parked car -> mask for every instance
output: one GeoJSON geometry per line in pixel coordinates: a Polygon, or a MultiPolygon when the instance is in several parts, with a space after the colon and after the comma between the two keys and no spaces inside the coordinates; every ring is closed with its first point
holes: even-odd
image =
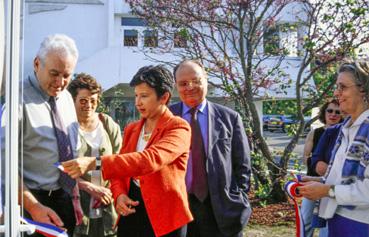
{"type": "Polygon", "coordinates": [[[293,120],[291,115],[274,115],[273,117],[272,115],[267,123],[267,130],[273,132],[276,130],[280,130],[284,132],[286,132],[286,127],[294,123],[294,120],[293,120]]]}
{"type": "Polygon", "coordinates": [[[266,130],[267,132],[268,128],[268,121],[270,120],[271,116],[274,116],[272,115],[263,115],[262,119],[263,125],[263,130],[266,130]]]}
{"type": "MultiPolygon", "coordinates": [[[[282,130],[280,131],[285,132],[287,131],[287,127],[298,123],[296,116],[292,115],[274,115],[270,117],[267,123],[267,130],[268,130],[272,132],[278,130],[282,130]]],[[[310,127],[309,125],[305,125],[304,131],[303,134],[305,135],[310,131],[310,127]]],[[[305,124],[306,124],[310,121],[310,117],[306,116],[307,117],[304,117],[305,124]]]]}

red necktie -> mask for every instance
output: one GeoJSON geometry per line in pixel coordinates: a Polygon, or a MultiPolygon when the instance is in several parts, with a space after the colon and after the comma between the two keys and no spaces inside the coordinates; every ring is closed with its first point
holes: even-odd
{"type": "Polygon", "coordinates": [[[202,202],[205,200],[208,194],[208,188],[206,171],[205,164],[205,156],[206,156],[204,144],[202,136],[201,131],[197,117],[198,112],[197,108],[193,108],[190,110],[191,116],[191,122],[190,124],[192,132],[191,146],[192,166],[192,180],[190,189],[188,193],[192,193],[202,202]]]}

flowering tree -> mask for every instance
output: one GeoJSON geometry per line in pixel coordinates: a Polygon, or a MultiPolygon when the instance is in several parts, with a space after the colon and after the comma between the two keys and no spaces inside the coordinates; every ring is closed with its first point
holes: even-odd
{"type": "Polygon", "coordinates": [[[316,72],[324,72],[344,57],[352,54],[354,50],[367,41],[369,37],[368,22],[365,17],[369,10],[366,1],[343,0],[339,1],[316,0],[312,1],[296,0],[172,0],[125,0],[130,4],[133,14],[142,17],[146,22],[152,37],[147,38],[161,43],[146,42],[151,46],[142,49],[151,60],[174,65],[184,58],[196,58],[201,60],[205,66],[210,77],[210,83],[225,92],[228,98],[235,102],[238,112],[242,115],[246,131],[252,144],[252,164],[255,183],[263,185],[266,195],[276,201],[284,199],[280,181],[285,177],[288,163],[292,152],[305,126],[303,115],[313,107],[318,105],[332,87],[332,81],[320,80],[318,84],[311,83],[316,72]],[[297,115],[299,122],[289,144],[284,150],[282,158],[276,162],[263,136],[255,101],[268,97],[271,91],[274,95],[287,93],[293,87],[295,92],[297,103],[297,115]],[[163,61],[161,54],[174,55],[177,61],[163,61]],[[289,73],[291,67],[296,67],[297,74],[289,73]]]}

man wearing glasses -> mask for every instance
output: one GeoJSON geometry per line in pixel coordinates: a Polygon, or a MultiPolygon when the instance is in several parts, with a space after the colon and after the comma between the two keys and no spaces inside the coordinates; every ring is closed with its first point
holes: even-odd
{"type": "Polygon", "coordinates": [[[196,60],[184,60],[174,68],[174,75],[181,102],[171,106],[172,113],[182,117],[190,123],[192,132],[191,150],[186,175],[186,183],[190,207],[195,220],[188,225],[187,236],[195,236],[199,237],[212,236],[216,237],[227,236],[242,236],[242,231],[250,216],[251,210],[247,195],[249,189],[251,170],[249,146],[240,115],[231,109],[206,100],[207,88],[207,75],[202,64],[196,60]]]}

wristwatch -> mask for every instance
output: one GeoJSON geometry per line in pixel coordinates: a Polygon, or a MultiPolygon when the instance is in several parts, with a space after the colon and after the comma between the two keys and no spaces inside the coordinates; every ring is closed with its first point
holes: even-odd
{"type": "Polygon", "coordinates": [[[335,185],[331,185],[328,191],[328,196],[331,198],[335,198],[335,185]]]}
{"type": "Polygon", "coordinates": [[[97,156],[95,162],[96,166],[96,170],[100,170],[101,166],[101,157],[99,156],[97,156]]]}

